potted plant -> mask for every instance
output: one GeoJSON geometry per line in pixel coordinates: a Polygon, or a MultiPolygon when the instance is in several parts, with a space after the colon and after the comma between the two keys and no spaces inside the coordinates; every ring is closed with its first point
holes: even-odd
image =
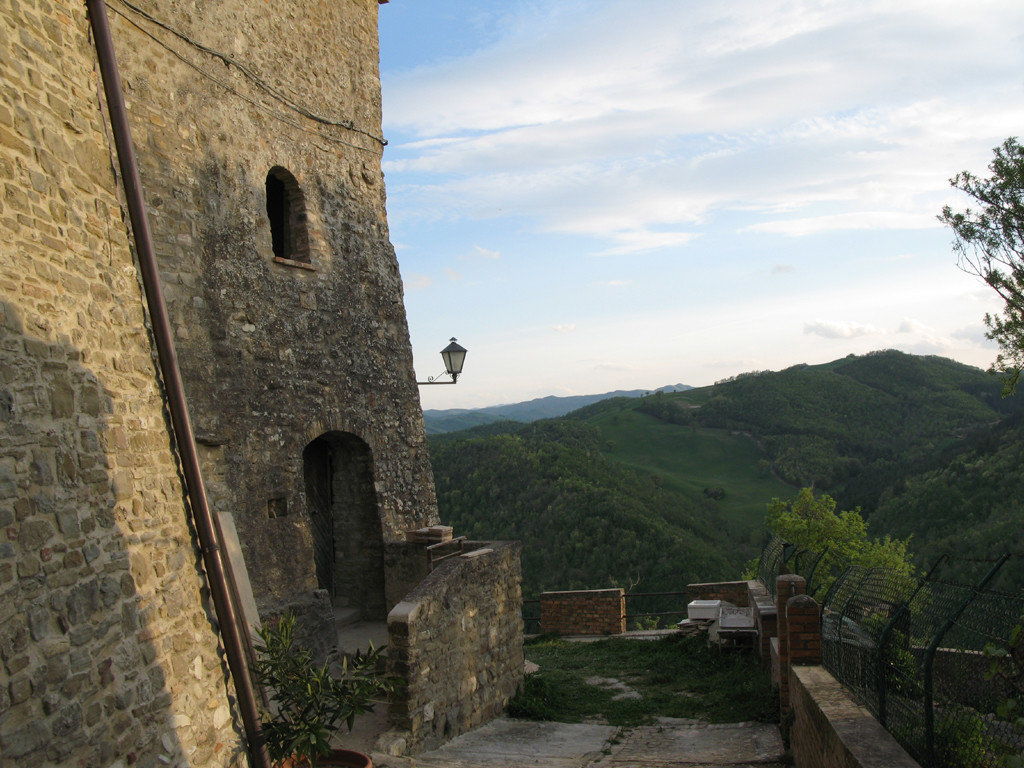
{"type": "Polygon", "coordinates": [[[311,652],[294,642],[295,616],[289,612],[274,623],[265,624],[258,631],[257,659],[254,671],[258,683],[263,686],[271,700],[271,710],[261,719],[269,756],[283,767],[303,765],[338,765],[362,768],[373,768],[369,756],[347,750],[331,750],[330,741],[344,723],[351,729],[356,716],[372,711],[378,698],[392,689],[392,682],[376,674],[376,668],[381,659],[382,650],[373,648],[342,659],[339,674],[332,674],[328,662],[319,667],[314,663],[311,652]]]}

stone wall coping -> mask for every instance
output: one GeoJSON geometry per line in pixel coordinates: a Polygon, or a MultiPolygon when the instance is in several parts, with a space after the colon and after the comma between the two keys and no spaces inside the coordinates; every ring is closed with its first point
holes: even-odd
{"type": "Polygon", "coordinates": [[[764,616],[777,614],[777,607],[772,596],[764,595],[766,596],[756,596],[754,599],[754,605],[758,614],[764,616]]]}
{"type": "MultiPolygon", "coordinates": [[[[388,623],[412,620],[416,619],[415,612],[410,613],[410,609],[402,607],[408,605],[418,605],[426,597],[433,593],[436,586],[444,583],[446,578],[445,574],[454,569],[466,566],[474,562],[474,558],[466,559],[460,557],[446,559],[440,563],[411,591],[389,612],[388,623]]],[[[520,541],[495,541],[493,542],[466,542],[466,546],[479,544],[488,547],[491,552],[502,550],[511,547],[520,547],[520,541]]]]}
{"type": "Polygon", "coordinates": [[[828,725],[834,732],[847,758],[841,765],[859,768],[921,768],[881,725],[867,709],[855,703],[837,680],[821,666],[798,666],[791,669],[791,674],[806,691],[810,700],[823,716],[828,725]]]}
{"type": "Polygon", "coordinates": [[[818,608],[818,603],[811,596],[804,594],[792,596],[787,602],[787,611],[792,607],[812,609],[818,608]]]}
{"type": "Polygon", "coordinates": [[[604,594],[609,596],[613,595],[617,596],[626,594],[623,588],[607,588],[609,589],[591,590],[575,590],[553,591],[545,592],[541,593],[541,597],[548,596],[579,594],[584,593],[598,595],[604,594]]]}
{"type": "Polygon", "coordinates": [[[388,615],[387,620],[389,624],[395,622],[403,622],[407,623],[415,620],[421,605],[419,601],[402,601],[393,607],[388,615]]]}
{"type": "Polygon", "coordinates": [[[732,580],[734,581],[714,582],[708,582],[692,583],[687,585],[687,588],[701,588],[719,586],[733,586],[746,585],[757,584],[760,582],[748,580],[732,580]]]}

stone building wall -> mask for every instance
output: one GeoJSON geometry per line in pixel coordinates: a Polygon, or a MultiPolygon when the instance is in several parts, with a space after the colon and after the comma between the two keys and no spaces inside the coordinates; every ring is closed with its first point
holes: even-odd
{"type": "Polygon", "coordinates": [[[215,626],[203,597],[206,593],[145,325],[143,304],[115,188],[84,4],[80,1],[0,2],[0,201],[0,532],[0,763],[13,766],[227,766],[245,763],[215,626]]]}
{"type": "Polygon", "coordinates": [[[170,316],[213,509],[233,515],[259,608],[265,612],[298,602],[318,586],[331,592],[335,604],[361,608],[369,618],[384,619],[383,544],[401,539],[405,530],[437,523],[437,511],[405,315],[398,264],[388,238],[383,177],[377,27],[378,0],[294,1],[269,5],[249,0],[135,0],[111,0],[112,23],[170,316]],[[362,554],[377,564],[366,584],[355,584],[338,570],[362,554]],[[276,225],[268,203],[283,208],[276,225]]]}
{"type": "Polygon", "coordinates": [[[388,670],[404,681],[389,702],[389,718],[406,742],[394,751],[416,752],[435,747],[500,714],[522,685],[524,674],[520,549],[519,542],[483,543],[467,543],[467,549],[486,548],[486,554],[469,553],[440,563],[388,616],[389,649],[388,670]]]}

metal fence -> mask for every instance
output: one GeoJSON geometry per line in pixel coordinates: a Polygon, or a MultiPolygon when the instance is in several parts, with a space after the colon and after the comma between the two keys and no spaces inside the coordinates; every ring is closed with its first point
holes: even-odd
{"type": "Polygon", "coordinates": [[[949,557],[941,559],[927,576],[917,581],[887,569],[850,568],[835,581],[824,600],[822,610],[822,653],[824,666],[861,700],[914,758],[925,768],[988,768],[1001,765],[1005,756],[1024,753],[1024,729],[1008,721],[999,708],[1020,695],[1006,679],[993,673],[994,652],[1011,651],[1000,669],[1021,684],[1020,668],[1012,669],[1013,658],[1024,651],[1020,628],[1024,619],[1024,593],[999,592],[989,587],[1008,557],[986,563],[986,574],[972,584],[961,577],[964,572],[977,571],[978,562],[949,557]]]}
{"type": "Polygon", "coordinates": [[[773,536],[763,549],[760,557],[758,569],[758,579],[766,588],[773,598],[776,597],[776,583],[778,575],[789,573],[801,575],[806,579],[808,593],[812,594],[822,574],[818,573],[818,567],[826,551],[818,553],[789,543],[779,536],[773,536]]]}

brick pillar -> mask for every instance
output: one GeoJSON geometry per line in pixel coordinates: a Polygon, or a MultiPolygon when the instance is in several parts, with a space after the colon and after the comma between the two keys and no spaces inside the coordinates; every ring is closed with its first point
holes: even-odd
{"type": "Polygon", "coordinates": [[[819,604],[809,596],[804,594],[791,597],[788,602],[786,618],[790,665],[821,665],[821,617],[819,604]]]}
{"type": "Polygon", "coordinates": [[[780,712],[784,716],[789,709],[789,681],[790,655],[789,630],[786,611],[788,601],[792,598],[806,593],[806,581],[802,576],[789,574],[778,576],[776,584],[776,599],[778,640],[780,712]]]}

